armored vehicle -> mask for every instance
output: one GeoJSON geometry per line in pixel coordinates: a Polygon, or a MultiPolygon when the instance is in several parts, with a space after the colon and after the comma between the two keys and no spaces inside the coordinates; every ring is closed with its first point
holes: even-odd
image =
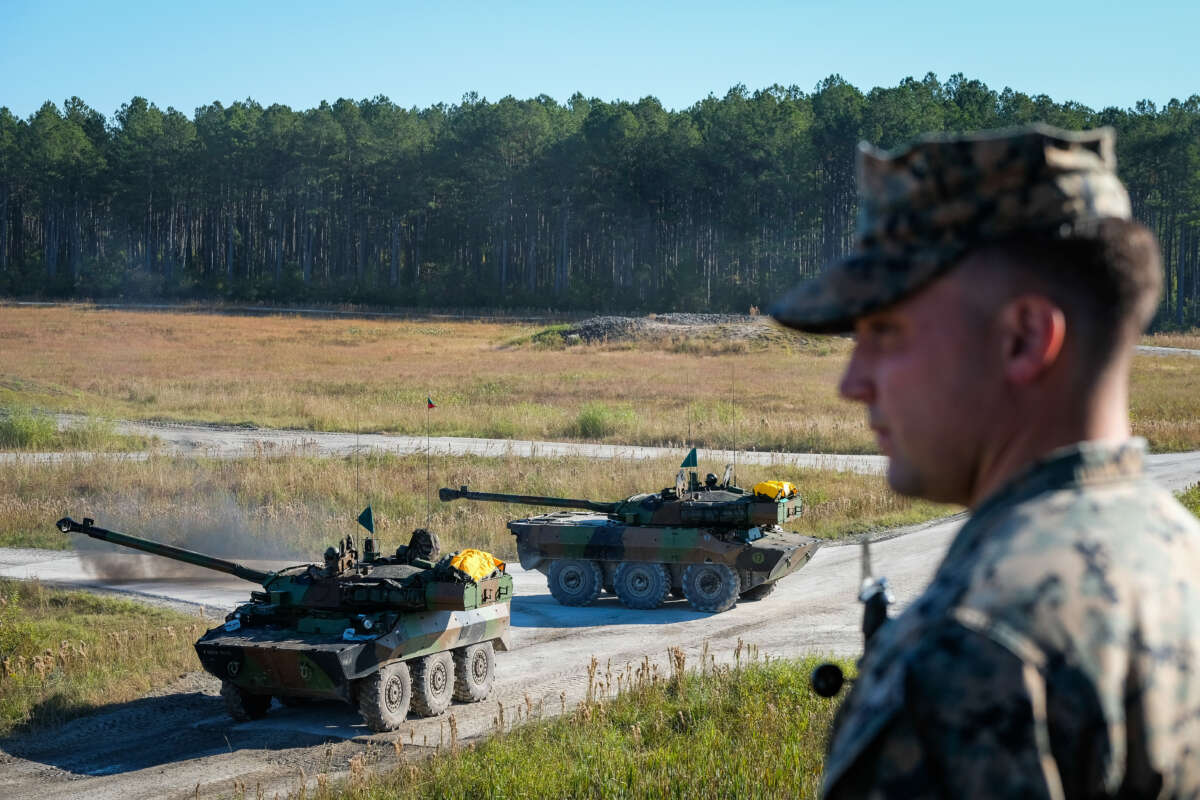
{"type": "Polygon", "coordinates": [[[575,509],[510,521],[507,526],[515,536],[521,566],[545,573],[552,595],[563,605],[587,606],[604,590],[614,594],[629,608],[652,609],[661,605],[669,595],[686,598],[695,609],[707,612],[724,612],[740,599],[759,599],[770,593],[778,580],[807,564],[821,543],[818,539],[783,530],[781,526],[801,513],[801,499],[791,484],[775,481],[759,483],[750,491],[732,485],[732,469],[727,466],[723,482],[710,472],[702,485],[693,471],[686,483],[681,469],[675,486],[613,502],[470,491],[469,487],[439,489],[440,500],[466,499],[575,509]]]}
{"type": "Polygon", "coordinates": [[[403,723],[410,709],[423,717],[444,713],[452,699],[475,703],[488,697],[494,680],[494,649],[507,650],[512,579],[499,561],[480,551],[468,550],[439,559],[437,536],[420,528],[392,557],[377,553],[374,538],[365,538],[361,559],[350,536],[325,552],[323,564],[302,564],[270,572],[94,526],[91,518],[79,523],[67,517],[56,523],[62,533],[76,533],[233,575],[263,587],[227,616],[225,623],[206,632],[194,645],[203,668],[222,681],[221,695],[232,718],[242,721],[265,716],[274,697],[289,705],[313,699],[337,699],[355,705],[372,731],[393,730],[403,723]]]}

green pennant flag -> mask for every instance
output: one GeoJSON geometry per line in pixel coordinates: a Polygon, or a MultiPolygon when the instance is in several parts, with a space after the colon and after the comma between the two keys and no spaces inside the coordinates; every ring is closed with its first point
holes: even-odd
{"type": "Polygon", "coordinates": [[[698,464],[697,457],[697,452],[696,448],[692,448],[681,464],[680,468],[697,468],[698,464]]]}
{"type": "Polygon", "coordinates": [[[374,523],[372,507],[368,505],[357,518],[357,522],[370,533],[374,535],[374,523]]]}

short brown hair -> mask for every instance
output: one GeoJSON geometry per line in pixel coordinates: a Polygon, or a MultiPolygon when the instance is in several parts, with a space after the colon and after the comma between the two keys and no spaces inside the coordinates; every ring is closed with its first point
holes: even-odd
{"type": "Polygon", "coordinates": [[[1079,331],[1079,348],[1093,365],[1105,362],[1144,331],[1151,321],[1157,308],[1163,281],[1161,255],[1157,240],[1151,231],[1139,223],[1117,219],[1102,220],[1087,237],[1056,238],[1037,235],[1015,236],[982,246],[974,252],[989,260],[996,259],[1023,272],[1062,309],[1068,320],[1068,330],[1079,331]]]}

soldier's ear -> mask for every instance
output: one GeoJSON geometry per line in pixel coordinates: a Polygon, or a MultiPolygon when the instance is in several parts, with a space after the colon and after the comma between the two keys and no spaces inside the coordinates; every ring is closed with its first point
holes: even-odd
{"type": "Polygon", "coordinates": [[[1066,318],[1061,308],[1043,294],[1022,294],[1005,304],[998,316],[1004,373],[1007,380],[1018,385],[1032,384],[1048,371],[1059,359],[1066,333],[1066,318]]]}

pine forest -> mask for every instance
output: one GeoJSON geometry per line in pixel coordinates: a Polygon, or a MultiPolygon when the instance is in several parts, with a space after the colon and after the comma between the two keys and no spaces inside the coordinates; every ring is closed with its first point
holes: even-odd
{"type": "Polygon", "coordinates": [[[1101,110],[988,86],[957,74],[943,82],[933,74],[865,92],[832,75],[810,92],[778,86],[752,92],[741,85],[682,110],[667,110],[654,97],[609,103],[575,94],[565,105],[548,98],[488,100],[468,94],[458,104],[406,109],[382,96],[360,101],[344,99],[303,110],[248,100],[200,107],[191,116],[135,96],[110,118],[78,98],[46,104],[25,120],[0,107],[0,293],[12,297],[161,299],[349,303],[417,308],[745,312],[847,251],[856,215],[854,156],[859,140],[891,148],[927,131],[967,131],[1042,121],[1072,129],[1109,125],[1117,128],[1119,173],[1131,192],[1135,217],[1157,232],[1165,257],[1167,284],[1157,328],[1200,325],[1200,98],[1101,110]]]}

